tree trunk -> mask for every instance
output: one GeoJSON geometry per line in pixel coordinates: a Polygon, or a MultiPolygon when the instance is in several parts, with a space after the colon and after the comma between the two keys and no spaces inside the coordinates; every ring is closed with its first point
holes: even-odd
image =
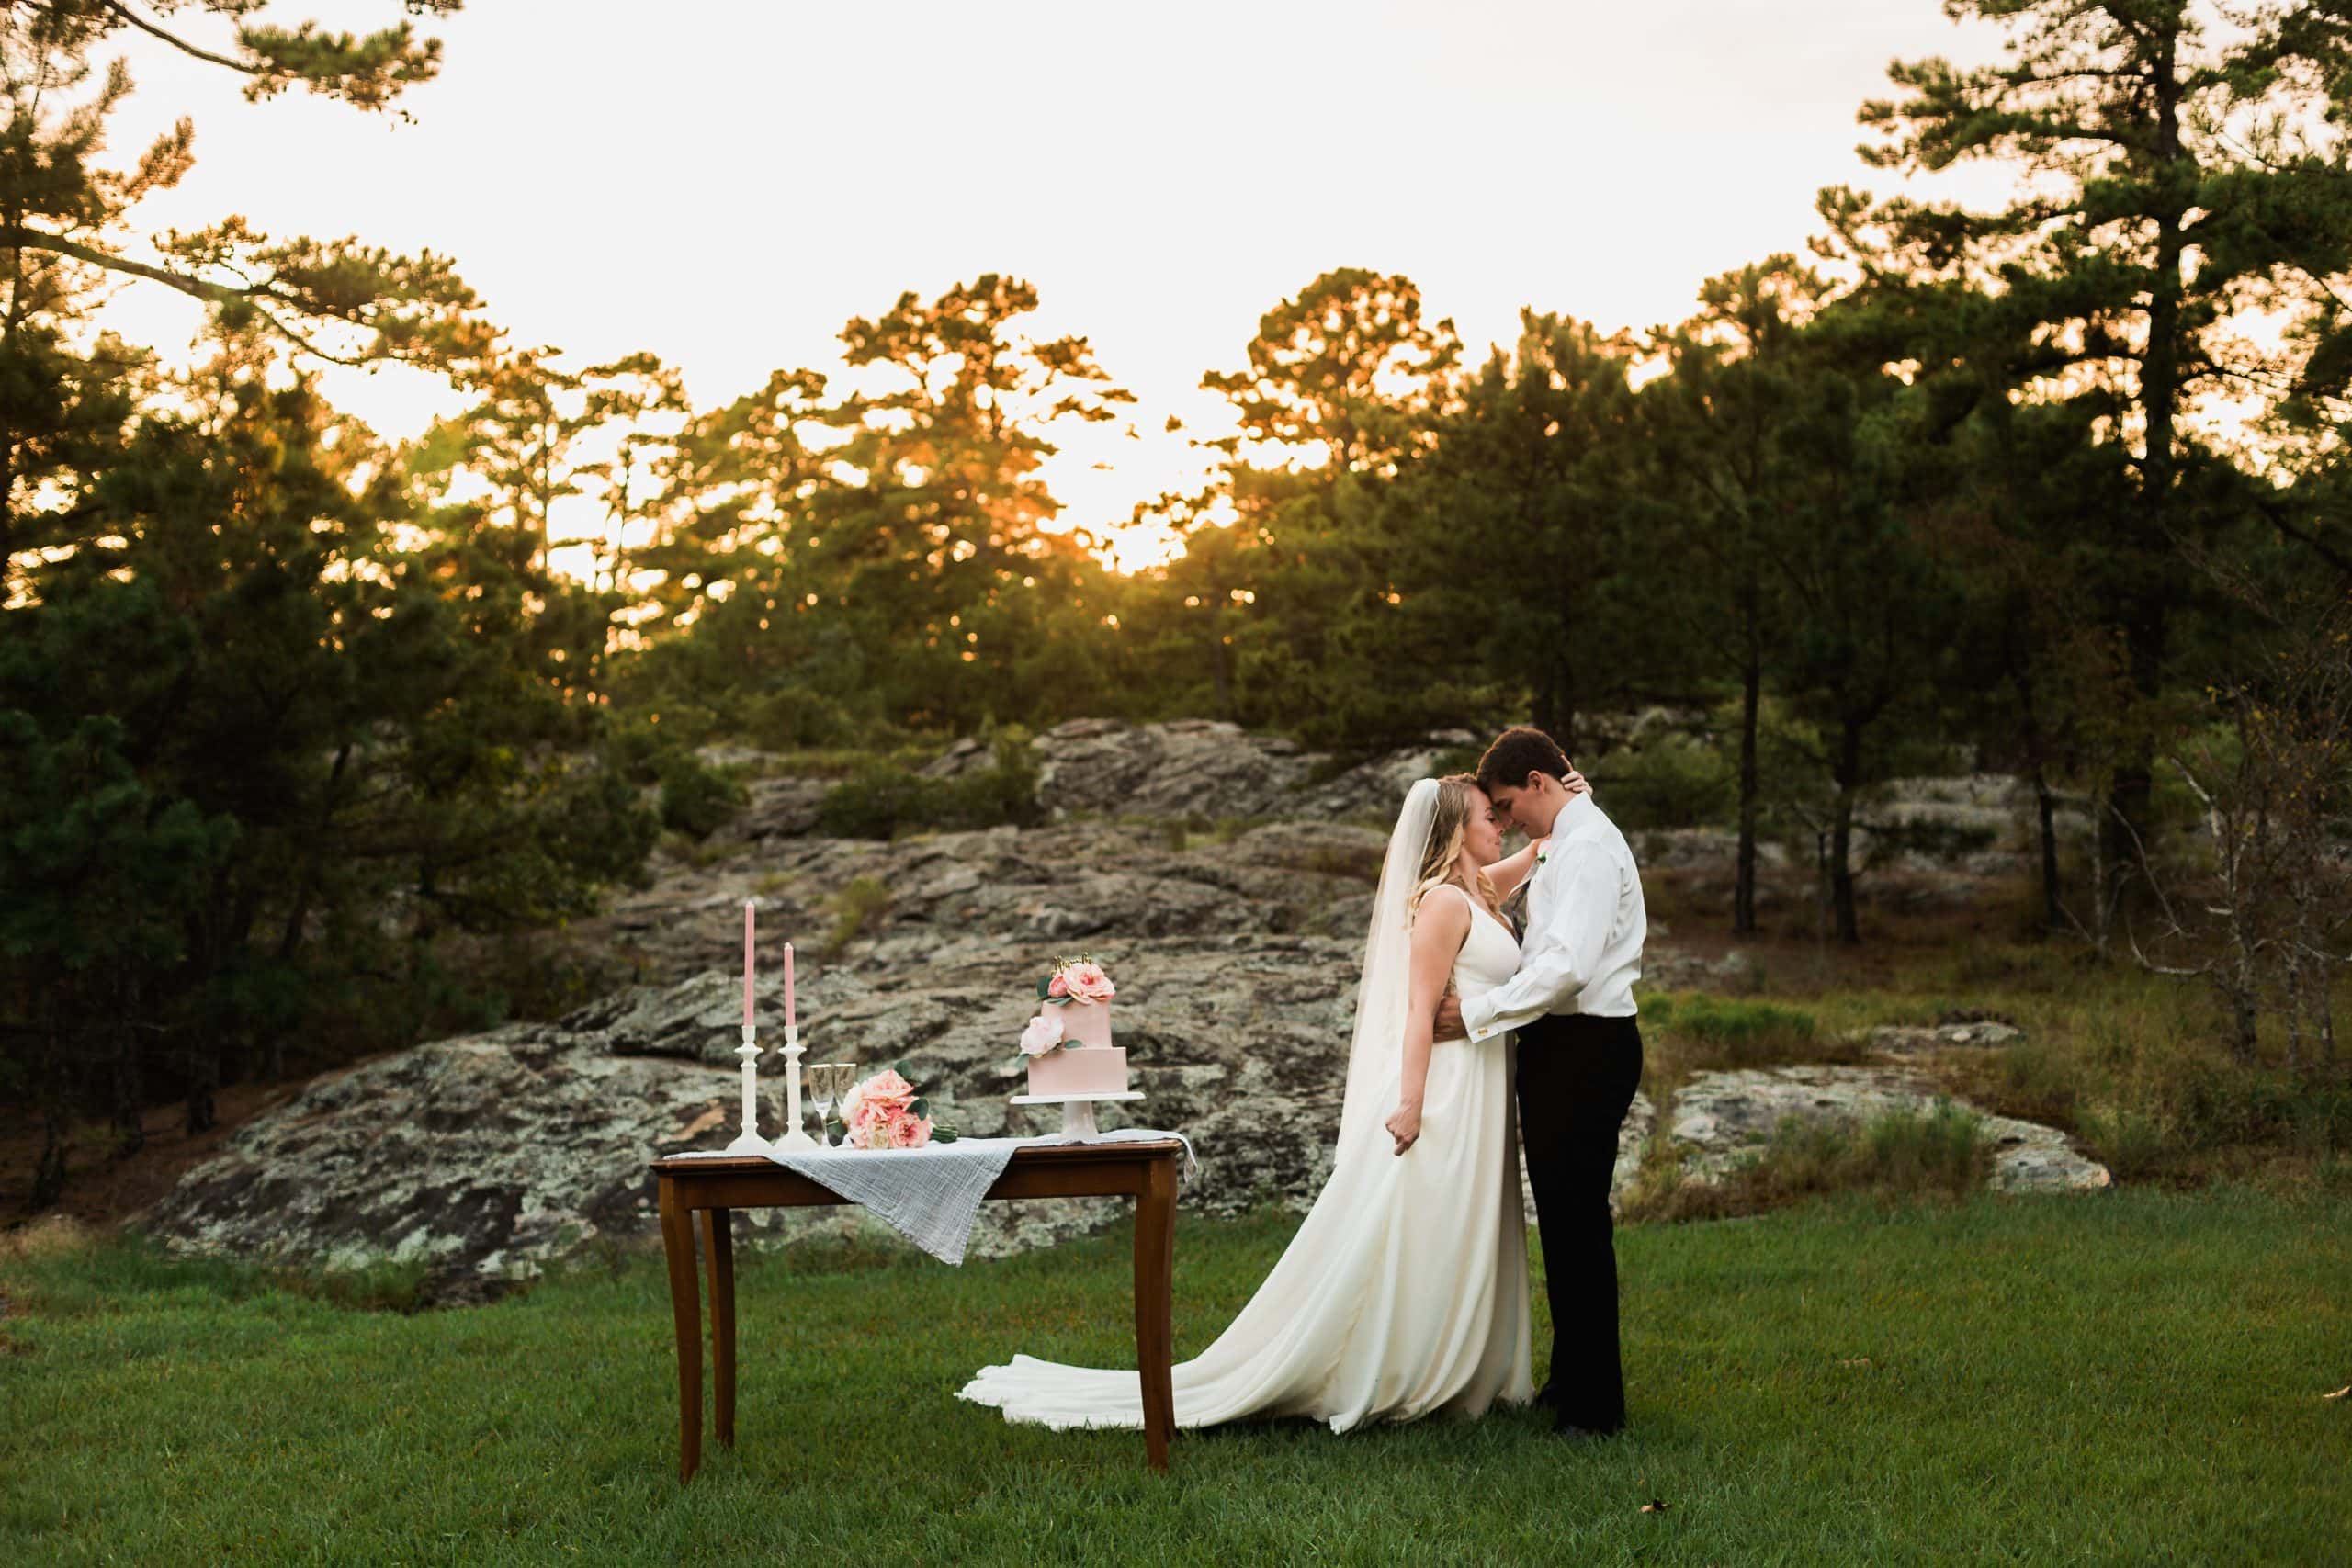
{"type": "Polygon", "coordinates": [[[1851,857],[1851,832],[1860,769],[1862,728],[1849,719],[1842,724],[1838,756],[1834,781],[1838,789],[1833,820],[1830,869],[1837,941],[1845,945],[1859,945],[1860,938],[1851,857]]]}
{"type": "Polygon", "coordinates": [[[187,1083],[183,1128],[187,1134],[192,1135],[213,1129],[218,1120],[215,1093],[220,1084],[220,1053],[217,1047],[206,1047],[194,1052],[187,1083]]]}
{"type": "Polygon", "coordinates": [[[2009,675],[2018,696],[2030,782],[2034,789],[2037,809],[2041,875],[2044,908],[2042,919],[2046,932],[2062,931],[2065,922],[2055,822],[2055,795],[2049,784],[2047,748],[2035,701],[2035,687],[2028,663],[2031,653],[2018,650],[2015,639],[2010,640],[2009,675]]]}
{"type": "Polygon", "coordinates": [[[1569,676],[1566,658],[1562,655],[1546,660],[1541,665],[1532,696],[1530,722],[1559,743],[1564,752],[1570,752],[1570,739],[1563,729],[1573,722],[1572,705],[1567,696],[1569,676]]]}
{"type": "Polygon", "coordinates": [[[28,1207],[37,1212],[53,1206],[61,1198],[66,1183],[67,1167],[67,1134],[70,1129],[70,1111],[54,1100],[43,1109],[43,1144],[37,1159],[28,1207]]]}
{"type": "Polygon", "coordinates": [[[1577,750],[1577,710],[1573,699],[1566,694],[1566,689],[1564,677],[1561,695],[1555,700],[1550,712],[1540,726],[1544,732],[1552,737],[1574,766],[1577,750]]]}
{"type": "MultiPolygon", "coordinates": [[[[2120,907],[2133,872],[2143,868],[2151,846],[2153,776],[2150,738],[2127,730],[2123,742],[2123,753],[2113,771],[2109,801],[2109,810],[2101,822],[2108,879],[2101,897],[2110,908],[2120,907]]],[[[2151,694],[2143,690],[2138,694],[2144,698],[2151,694]]]]}
{"type": "MultiPolygon", "coordinates": [[[[243,890],[232,888],[233,870],[225,861],[215,872],[209,898],[190,919],[187,946],[199,974],[220,975],[227,966],[227,954],[235,950],[232,931],[248,929],[251,917],[243,890]]],[[[200,1021],[177,1032],[175,1058],[183,1066],[185,1089],[183,1131],[191,1135],[210,1129],[217,1122],[214,1093],[221,1079],[222,1049],[218,1032],[200,1021]]]]}
{"type": "MultiPolygon", "coordinates": [[[[18,431],[12,427],[0,434],[0,600],[9,596],[13,587],[16,533],[16,497],[24,443],[18,431]]],[[[24,251],[19,247],[9,252],[8,296],[5,317],[0,319],[0,349],[15,350],[25,316],[24,251]]],[[[21,208],[12,208],[6,216],[11,231],[21,230],[24,213],[21,208]]]]}
{"type": "MultiPolygon", "coordinates": [[[[338,751],[324,787],[318,815],[311,832],[305,836],[297,883],[277,953],[278,963],[292,964],[304,939],[311,903],[315,892],[319,863],[339,803],[340,789],[353,752],[353,743],[346,740],[338,751]]],[[[284,1032],[273,1030],[266,1043],[263,1075],[273,1083],[284,1077],[284,1032]]]]}
{"type": "Polygon", "coordinates": [[[40,1000],[40,1019],[35,1033],[29,1089],[37,1098],[41,1115],[43,1139],[34,1168],[28,1207],[37,1212],[55,1204],[63,1192],[67,1173],[67,1146],[76,1090],[73,1071],[75,1060],[59,1024],[59,1019],[73,1006],[51,990],[40,1000]]]}
{"type": "Polygon", "coordinates": [[[2054,824],[2055,796],[2039,762],[2033,768],[2032,782],[2036,792],[2041,858],[2041,868],[2044,904],[2043,920],[2046,931],[2054,932],[2062,930],[2064,922],[2057,837],[2054,824]]]}
{"type": "Polygon", "coordinates": [[[2321,1069],[2332,1075],[2338,1062],[2334,1027],[2331,992],[2324,969],[2315,992],[2317,1049],[2321,1069]]]}
{"type": "Polygon", "coordinates": [[[2299,929],[2293,932],[2282,956],[2283,1012],[2286,1033],[2286,1066],[2290,1073],[2300,1076],[2301,1070],[2302,1041],[2305,1008],[2301,984],[2301,962],[2296,951],[2293,939],[2301,936],[2299,929]]]}
{"type": "MultiPolygon", "coordinates": [[[[2171,547],[2170,501],[2175,478],[2175,427],[2181,391],[2182,281],[2187,185],[2179,185],[2154,215],[2157,231],[2140,390],[2146,433],[2138,539],[2125,542],[2125,569],[2132,576],[2122,628],[2132,694],[2144,705],[2159,695],[2166,631],[2165,573],[2163,563],[2171,547]]],[[[2152,848],[2153,742],[2141,722],[2128,728],[2111,793],[2112,813],[2104,825],[2115,894],[2152,848]]],[[[2151,74],[2154,97],[2154,176],[2168,180],[2182,161],[2177,45],[2186,18],[2178,14],[2155,25],[2167,28],[2158,46],[2151,74]]]]}
{"type": "Polygon", "coordinates": [[[1829,832],[1816,826],[1815,829],[1815,908],[1816,969],[1818,976],[1826,978],[1827,967],[1826,956],[1832,900],[1830,863],[1829,832]]]}
{"type": "Polygon", "coordinates": [[[119,1045],[113,1085],[113,1124],[117,1136],[114,1153],[119,1159],[137,1154],[144,1145],[144,1087],[141,1026],[136,1017],[135,987],[132,1005],[126,1007],[118,1025],[119,1045]]]}
{"type": "Polygon", "coordinates": [[[2248,1067],[2256,1062],[2258,1045],[2258,1014],[2255,998],[2250,987],[2241,982],[2228,987],[2228,1000],[2233,1021],[2233,1055],[2238,1065],[2248,1067]]]}
{"type": "Polygon", "coordinates": [[[1760,661],[1752,647],[1744,668],[1738,769],[1737,830],[1733,935],[1754,936],[1758,931],[1756,902],[1757,849],[1759,783],[1758,741],[1760,720],[1760,661]]]}
{"type": "Polygon", "coordinates": [[[1212,610],[1210,617],[1212,668],[1216,708],[1219,718],[1230,722],[1236,720],[1229,636],[1225,629],[1227,623],[1227,613],[1221,607],[1212,610]]]}

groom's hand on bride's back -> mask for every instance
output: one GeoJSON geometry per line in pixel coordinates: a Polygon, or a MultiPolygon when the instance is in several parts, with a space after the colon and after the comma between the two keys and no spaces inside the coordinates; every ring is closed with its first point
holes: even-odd
{"type": "Polygon", "coordinates": [[[1465,1039],[1466,1032],[1463,1025],[1459,998],[1450,991],[1441,998],[1433,1020],[1431,1039],[1435,1042],[1465,1039]]]}

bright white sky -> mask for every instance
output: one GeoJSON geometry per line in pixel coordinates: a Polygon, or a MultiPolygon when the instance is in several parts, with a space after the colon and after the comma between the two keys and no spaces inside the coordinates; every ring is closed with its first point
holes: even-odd
{"type": "MultiPolygon", "coordinates": [[[[1819,186],[1892,183],[1854,157],[1856,107],[1883,93],[1890,58],[1992,59],[1999,35],[1948,23],[1937,0],[1211,0],[1153,8],[1082,0],[800,4],[800,0],[479,0],[444,24],[445,72],[403,100],[415,125],[305,96],[245,106],[232,75],[144,39],[124,44],[141,90],[118,118],[111,155],[125,164],[180,111],[196,118],[198,166],[182,186],[143,208],[147,228],[193,227],[238,211],[266,233],[341,236],[451,255],[516,342],[560,345],[577,367],[644,348],[680,367],[698,409],[756,389],[774,367],[836,369],[841,323],[992,269],[1027,277],[1042,291],[1035,334],[1087,333],[1113,378],[1139,396],[1135,439],[1071,446],[1050,475],[1069,524],[1102,528],[1199,468],[1183,438],[1159,434],[1171,412],[1200,435],[1227,428],[1201,374],[1238,366],[1260,315],[1327,268],[1358,265],[1413,277],[1432,317],[1453,316],[1473,353],[1512,337],[1521,305],[1637,329],[1682,319],[1704,277],[1806,241],[1819,186]]],[[[461,405],[447,387],[410,371],[334,371],[329,396],[392,437],[461,405]]],[[[123,291],[110,318],[119,331],[175,354],[189,340],[196,307],[148,285],[123,291]]],[[[362,30],[398,17],[393,0],[280,0],[266,16],[362,30]]],[[[172,25],[220,47],[222,24],[189,9],[172,25]]],[[[2007,183],[1984,170],[1963,190],[1986,195],[2007,183]]],[[[1138,537],[1122,553],[1132,565],[1160,554],[1138,537]]]]}

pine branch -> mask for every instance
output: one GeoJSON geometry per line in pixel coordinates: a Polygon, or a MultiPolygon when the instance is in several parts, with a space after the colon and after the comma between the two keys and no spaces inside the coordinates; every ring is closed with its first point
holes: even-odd
{"type": "Polygon", "coordinates": [[[119,0],[102,0],[103,7],[131,26],[195,58],[251,75],[275,75],[290,77],[296,73],[282,69],[272,71],[257,65],[209,51],[180,38],[138,14],[119,0]]]}
{"type": "Polygon", "coordinates": [[[2324,541],[2316,529],[2302,529],[2289,520],[2285,507],[2268,498],[2256,496],[2256,503],[2281,535],[2308,547],[2324,561],[2348,579],[2352,579],[2352,557],[2324,541]]]}
{"type": "Polygon", "coordinates": [[[262,305],[264,299],[294,304],[267,284],[256,284],[242,289],[191,277],[22,225],[0,226],[0,247],[43,251],[79,260],[105,270],[127,274],[156,281],[198,299],[251,310],[277,332],[308,354],[334,364],[359,367],[371,362],[368,356],[353,357],[330,352],[262,305]]]}
{"type": "MultiPolygon", "coordinates": [[[[236,40],[247,51],[243,58],[208,50],[180,36],[122,0],[97,0],[95,8],[194,59],[228,69],[249,79],[243,94],[249,102],[269,98],[290,86],[306,84],[312,92],[341,98],[362,109],[383,110],[407,87],[431,79],[437,73],[442,46],[436,39],[417,39],[408,21],[358,38],[348,33],[321,34],[313,22],[291,28],[240,25],[236,40]]],[[[465,0],[406,0],[406,10],[447,17],[460,9],[465,0]]],[[[215,0],[209,8],[239,14],[258,8],[249,4],[215,0]]]]}

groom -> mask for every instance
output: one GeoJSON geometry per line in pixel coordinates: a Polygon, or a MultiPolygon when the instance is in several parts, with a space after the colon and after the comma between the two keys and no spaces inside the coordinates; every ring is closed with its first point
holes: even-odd
{"type": "Polygon", "coordinates": [[[1568,759],[1548,734],[1520,726],[1504,731],[1484,753],[1476,779],[1493,805],[1494,820],[1549,842],[1532,874],[1520,965],[1512,979],[1462,1004],[1451,993],[1440,1003],[1433,1037],[1483,1040],[1507,1030],[1518,1030],[1517,1086],[1520,1126],[1543,1245],[1555,1338],[1549,1380],[1536,1399],[1555,1411],[1555,1431],[1570,1434],[1615,1434],[1625,1424],[1610,1193],[1620,1130],[1641,1074],[1642,1049],[1633,997],[1645,931],[1645,907],[1637,868],[1625,839],[1588,795],[1567,792],[1568,759]]]}

